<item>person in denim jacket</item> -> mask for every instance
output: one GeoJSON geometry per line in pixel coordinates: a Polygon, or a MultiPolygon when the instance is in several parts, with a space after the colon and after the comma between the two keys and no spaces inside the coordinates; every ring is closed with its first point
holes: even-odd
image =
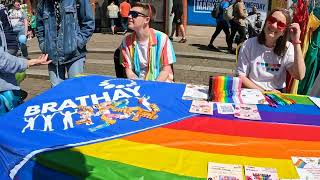
{"type": "Polygon", "coordinates": [[[49,59],[53,61],[48,65],[49,75],[52,86],[54,86],[66,79],[65,75],[67,71],[68,78],[74,77],[84,72],[84,66],[86,54],[86,44],[94,32],[95,24],[93,14],[89,0],[39,0],[37,10],[37,29],[36,34],[38,38],[39,46],[42,52],[49,55],[49,59]]]}

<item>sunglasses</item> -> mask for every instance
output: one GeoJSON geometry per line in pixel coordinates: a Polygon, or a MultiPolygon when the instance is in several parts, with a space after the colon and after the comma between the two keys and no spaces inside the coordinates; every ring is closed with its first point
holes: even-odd
{"type": "Polygon", "coordinates": [[[269,16],[269,18],[267,20],[268,23],[271,24],[277,23],[277,29],[281,31],[285,30],[287,28],[287,24],[283,23],[284,22],[279,21],[274,17],[273,16],[269,16]]]}
{"type": "Polygon", "coordinates": [[[148,16],[144,14],[137,11],[129,11],[129,16],[131,16],[133,18],[137,18],[138,16],[147,17],[148,17],[148,16]]]}

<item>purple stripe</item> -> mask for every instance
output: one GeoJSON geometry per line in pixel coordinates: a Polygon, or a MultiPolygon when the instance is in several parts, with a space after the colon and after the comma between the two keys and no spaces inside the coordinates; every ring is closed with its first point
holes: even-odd
{"type": "MultiPolygon", "coordinates": [[[[259,112],[262,120],[260,121],[265,122],[277,123],[286,124],[292,124],[305,125],[316,126],[320,126],[320,116],[318,115],[298,114],[289,113],[269,112],[265,112],[261,111],[263,112],[259,112]]],[[[236,118],[232,115],[226,115],[218,114],[218,113],[216,110],[213,116],[218,118],[232,120],[241,120],[237,118],[236,118]]]]}

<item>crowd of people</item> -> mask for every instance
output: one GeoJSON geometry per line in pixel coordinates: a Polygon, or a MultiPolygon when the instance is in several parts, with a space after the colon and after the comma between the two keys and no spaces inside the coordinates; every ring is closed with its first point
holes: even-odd
{"type": "Polygon", "coordinates": [[[237,0],[233,5],[231,0],[222,0],[218,3],[217,3],[215,9],[214,7],[213,15],[216,20],[216,29],[212,36],[208,45],[208,48],[215,50],[219,50],[213,44],[215,38],[219,35],[222,30],[224,31],[228,48],[229,53],[235,54],[235,50],[234,50],[232,45],[235,41],[238,45],[243,42],[248,38],[254,37],[258,35],[261,31],[262,25],[261,15],[255,6],[252,7],[252,11],[248,14],[244,4],[243,0],[237,0]],[[238,34],[238,38],[235,38],[236,34],[238,34]],[[230,15],[228,15],[228,11],[230,11],[230,15]],[[231,33],[230,31],[231,28],[231,33]]]}
{"type": "MultiPolygon", "coordinates": [[[[54,87],[67,78],[71,78],[83,73],[86,55],[86,45],[93,33],[95,28],[93,13],[88,0],[66,0],[56,1],[53,5],[50,0],[40,0],[36,13],[36,33],[41,51],[43,55],[36,59],[26,60],[9,53],[10,45],[6,41],[10,42],[13,38],[9,38],[4,27],[0,29],[1,46],[0,51],[0,102],[5,105],[7,101],[15,102],[10,106],[3,106],[0,111],[5,112],[22,102],[18,93],[20,89],[14,77],[15,73],[23,71],[31,66],[44,64],[48,66],[50,81],[54,87]]],[[[243,87],[256,89],[263,91],[284,92],[287,71],[296,79],[303,79],[306,70],[300,44],[300,28],[298,23],[291,23],[290,13],[285,9],[275,9],[268,15],[265,23],[257,37],[252,37],[245,41],[244,30],[246,14],[242,0],[237,0],[236,4],[233,4],[234,17],[229,22],[231,26],[231,33],[229,37],[229,26],[227,21],[221,18],[222,14],[217,14],[217,26],[216,31],[213,35],[209,45],[211,45],[217,35],[222,29],[227,34],[226,39],[229,49],[233,42],[229,39],[234,37],[237,31],[240,35],[240,42],[243,42],[238,57],[238,63],[235,74],[243,80],[243,87]]],[[[110,20],[114,20],[120,13],[122,25],[133,31],[125,35],[119,47],[120,53],[119,64],[121,64],[126,78],[170,82],[174,82],[174,73],[173,64],[177,62],[171,39],[173,34],[169,36],[162,32],[152,28],[150,24],[154,17],[156,11],[152,4],[138,2],[131,5],[125,0],[119,6],[119,9],[112,0],[108,7],[110,20]]],[[[11,27],[13,33],[26,33],[27,29],[20,28],[25,24],[23,13],[15,12],[15,17],[21,17],[14,21],[17,27],[11,27]]],[[[172,14],[177,15],[174,21],[180,28],[182,14],[173,8],[172,14]]],[[[223,0],[220,5],[221,11],[231,5],[227,0],[223,0]]],[[[186,42],[185,34],[182,33],[182,41],[186,42]]],[[[114,24],[111,24],[112,31],[114,34],[114,24]]],[[[10,22],[10,12],[8,18],[10,22]]],[[[184,31],[182,27],[179,31],[184,31]]]]}

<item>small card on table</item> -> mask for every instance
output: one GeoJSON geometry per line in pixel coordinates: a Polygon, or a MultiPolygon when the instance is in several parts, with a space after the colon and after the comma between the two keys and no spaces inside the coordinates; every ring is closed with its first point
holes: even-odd
{"type": "Polygon", "coordinates": [[[189,112],[193,113],[202,114],[213,115],[213,102],[203,101],[193,100],[190,108],[189,112]]]}
{"type": "Polygon", "coordinates": [[[234,108],[232,103],[216,103],[218,112],[220,114],[234,114],[235,109],[234,108]]]}
{"type": "Polygon", "coordinates": [[[237,104],[235,110],[234,116],[241,119],[257,120],[261,120],[261,118],[258,109],[256,105],[237,104]]]}
{"type": "Polygon", "coordinates": [[[245,174],[246,180],[258,180],[256,179],[263,180],[279,180],[278,175],[276,169],[272,168],[255,167],[253,166],[245,166],[245,174]]]}
{"type": "Polygon", "coordinates": [[[210,162],[208,164],[208,180],[243,180],[243,169],[241,165],[225,164],[223,164],[210,162]]]}

